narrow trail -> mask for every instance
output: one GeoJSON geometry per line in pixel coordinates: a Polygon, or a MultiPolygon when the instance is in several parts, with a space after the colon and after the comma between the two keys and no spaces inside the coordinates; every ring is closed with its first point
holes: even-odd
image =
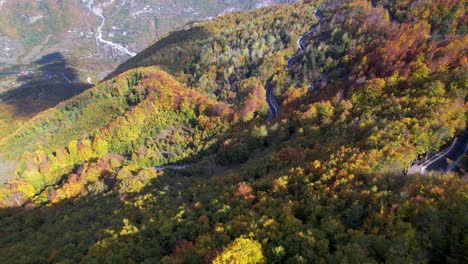
{"type": "Polygon", "coordinates": [[[102,20],[100,26],[97,28],[96,41],[97,46],[99,46],[99,43],[109,46],[125,54],[132,56],[132,57],[136,55],[136,53],[131,51],[119,44],[103,39],[103,33],[102,29],[105,24],[106,20],[106,19],[103,14],[103,11],[102,6],[105,6],[113,3],[115,1],[113,0],[109,2],[93,6],[95,1],[91,0],[87,3],[87,8],[95,15],[100,17],[102,20]]]}

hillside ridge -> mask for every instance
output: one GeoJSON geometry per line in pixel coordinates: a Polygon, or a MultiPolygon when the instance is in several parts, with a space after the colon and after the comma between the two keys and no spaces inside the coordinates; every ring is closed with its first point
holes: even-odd
{"type": "Polygon", "coordinates": [[[456,1],[409,1],[407,6],[397,1],[328,0],[324,1],[307,1],[250,11],[235,12],[170,33],[118,68],[104,81],[82,93],[40,114],[0,143],[0,154],[19,166],[0,191],[0,262],[39,263],[43,262],[120,263],[304,263],[463,262],[465,258],[465,219],[467,215],[466,151],[463,147],[467,121],[467,36],[465,7],[456,1]],[[407,172],[420,159],[423,170],[407,172]]]}

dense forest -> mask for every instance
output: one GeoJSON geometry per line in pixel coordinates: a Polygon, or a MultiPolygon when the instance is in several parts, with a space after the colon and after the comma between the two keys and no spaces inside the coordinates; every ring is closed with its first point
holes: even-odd
{"type": "Polygon", "coordinates": [[[0,152],[4,159],[18,161],[17,170],[0,189],[0,263],[396,263],[462,263],[468,261],[468,213],[467,156],[460,162],[454,173],[432,172],[426,175],[408,175],[406,171],[414,161],[449,144],[455,136],[466,133],[467,116],[467,18],[463,1],[421,0],[390,1],[331,0],[303,2],[229,14],[209,21],[192,24],[183,30],[172,32],[121,66],[104,81],[79,95],[39,114],[15,132],[0,140],[0,152]],[[281,107],[278,118],[268,119],[267,84],[271,84],[281,107]],[[298,49],[297,44],[302,39],[306,47],[298,49]]]}

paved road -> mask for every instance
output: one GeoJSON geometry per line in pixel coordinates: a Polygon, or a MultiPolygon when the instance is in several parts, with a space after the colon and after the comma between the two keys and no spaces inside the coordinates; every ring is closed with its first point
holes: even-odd
{"type": "Polygon", "coordinates": [[[447,166],[446,171],[446,172],[450,172],[455,170],[458,164],[461,162],[464,155],[462,154],[467,154],[468,152],[468,139],[467,142],[465,144],[465,148],[463,150],[461,149],[459,150],[460,152],[463,151],[463,153],[458,156],[458,159],[455,155],[455,158],[450,160],[453,160],[453,162],[447,166]]]}
{"type": "MultiPolygon", "coordinates": [[[[270,111],[266,121],[269,121],[274,118],[278,117],[280,108],[276,97],[274,94],[274,87],[270,81],[266,84],[266,99],[270,109],[270,111]]],[[[323,16],[321,12],[320,7],[315,10],[314,14],[320,22],[310,28],[308,32],[298,38],[297,43],[299,53],[304,51],[306,47],[305,38],[309,35],[313,33],[317,27],[321,24],[323,20],[323,16]]],[[[297,51],[296,54],[290,57],[288,60],[287,68],[290,69],[292,64],[297,60],[297,51]]]]}
{"type": "Polygon", "coordinates": [[[182,170],[188,167],[188,165],[184,164],[182,165],[168,165],[155,167],[155,168],[158,172],[160,171],[164,171],[165,169],[182,170]]]}
{"type": "Polygon", "coordinates": [[[297,59],[297,56],[298,52],[304,52],[306,48],[306,46],[305,39],[316,30],[323,20],[323,15],[320,10],[320,7],[315,10],[314,15],[318,18],[319,22],[311,27],[306,33],[300,36],[297,40],[298,51],[295,55],[291,56],[288,60],[287,68],[290,69],[291,67],[297,59]]]}
{"type": "Polygon", "coordinates": [[[468,141],[466,136],[458,136],[453,142],[450,146],[449,149],[442,153],[439,157],[431,159],[431,162],[427,163],[423,169],[421,174],[425,174],[429,171],[443,171],[447,172],[455,170],[455,166],[449,166],[452,165],[448,163],[447,160],[456,161],[462,156],[466,153],[467,141],[468,141]]]}
{"type": "Polygon", "coordinates": [[[269,114],[267,118],[267,121],[269,121],[274,118],[278,117],[279,113],[279,105],[275,95],[274,94],[274,87],[270,81],[268,81],[266,87],[266,99],[269,106],[270,110],[269,114]]]}
{"type": "Polygon", "coordinates": [[[319,22],[310,28],[308,32],[298,38],[298,46],[301,51],[304,51],[306,47],[306,43],[304,41],[308,35],[312,34],[322,22],[323,20],[323,16],[319,8],[315,10],[314,15],[318,18],[319,22]]]}
{"type": "Polygon", "coordinates": [[[408,169],[408,174],[418,174],[427,175],[428,172],[433,171],[448,172],[452,171],[456,168],[456,164],[460,161],[462,156],[467,153],[468,145],[468,135],[463,135],[455,138],[451,145],[446,148],[427,160],[421,163],[413,165],[408,169]],[[450,164],[449,164],[448,160],[455,162],[450,164]]]}

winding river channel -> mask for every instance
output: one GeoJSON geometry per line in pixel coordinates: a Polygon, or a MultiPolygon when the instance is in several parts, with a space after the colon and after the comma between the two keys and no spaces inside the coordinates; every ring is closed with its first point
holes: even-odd
{"type": "Polygon", "coordinates": [[[121,52],[128,55],[132,56],[132,57],[136,55],[136,53],[131,51],[124,47],[120,44],[112,42],[108,40],[103,39],[103,33],[102,29],[105,24],[106,20],[105,16],[104,16],[102,7],[114,3],[115,0],[112,0],[108,2],[101,4],[94,5],[94,0],[89,0],[87,3],[87,7],[94,15],[99,16],[102,20],[100,25],[97,29],[96,38],[97,45],[99,46],[99,43],[112,47],[112,48],[121,52]]]}

